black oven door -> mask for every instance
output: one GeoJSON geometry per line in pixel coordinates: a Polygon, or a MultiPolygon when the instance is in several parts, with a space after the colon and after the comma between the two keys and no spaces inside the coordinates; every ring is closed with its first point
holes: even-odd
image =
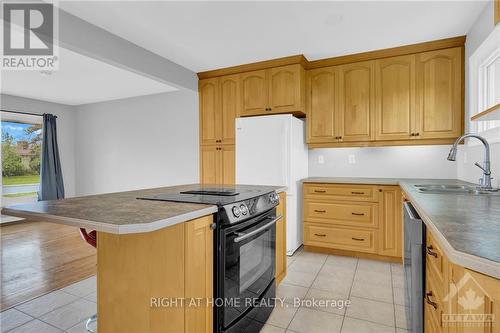
{"type": "Polygon", "coordinates": [[[276,231],[275,224],[281,217],[276,217],[276,208],[260,216],[243,223],[222,230],[223,250],[222,264],[223,284],[223,296],[226,301],[223,312],[223,326],[227,327],[245,313],[252,305],[248,300],[261,298],[270,284],[274,283],[275,267],[275,235],[276,231]]]}

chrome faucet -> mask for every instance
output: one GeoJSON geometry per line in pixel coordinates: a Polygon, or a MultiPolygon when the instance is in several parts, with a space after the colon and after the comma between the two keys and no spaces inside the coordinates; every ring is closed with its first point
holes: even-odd
{"type": "Polygon", "coordinates": [[[466,138],[475,138],[481,141],[485,148],[485,152],[483,164],[482,166],[477,162],[474,164],[478,167],[483,171],[483,175],[480,180],[479,189],[486,191],[498,191],[498,189],[492,187],[491,179],[490,154],[490,149],[489,144],[486,139],[480,136],[475,134],[470,133],[460,136],[455,142],[450,150],[449,154],[447,158],[450,161],[456,161],[457,148],[459,143],[466,138]]]}

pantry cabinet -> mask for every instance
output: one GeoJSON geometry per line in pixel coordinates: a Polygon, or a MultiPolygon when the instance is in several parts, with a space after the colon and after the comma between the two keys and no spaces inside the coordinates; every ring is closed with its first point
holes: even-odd
{"type": "Polygon", "coordinates": [[[241,116],[251,116],[273,114],[292,113],[296,115],[304,115],[305,91],[305,72],[300,64],[291,65],[249,72],[241,74],[241,116]]]}
{"type": "Polygon", "coordinates": [[[234,145],[222,145],[218,146],[201,146],[200,153],[200,176],[202,184],[220,184],[229,185],[235,183],[235,152],[234,145]]]}

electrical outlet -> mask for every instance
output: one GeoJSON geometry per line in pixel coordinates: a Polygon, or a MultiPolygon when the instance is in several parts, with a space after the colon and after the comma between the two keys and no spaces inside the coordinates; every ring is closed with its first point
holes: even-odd
{"type": "Polygon", "coordinates": [[[318,164],[324,164],[324,157],[323,155],[319,155],[318,158],[318,164]]]}
{"type": "Polygon", "coordinates": [[[351,164],[355,164],[356,162],[355,155],[349,155],[348,158],[348,163],[351,164]]]}

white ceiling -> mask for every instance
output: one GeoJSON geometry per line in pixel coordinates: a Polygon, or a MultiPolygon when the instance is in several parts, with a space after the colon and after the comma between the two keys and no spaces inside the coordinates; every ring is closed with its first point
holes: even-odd
{"type": "Polygon", "coordinates": [[[458,36],[465,35],[486,4],[485,1],[431,1],[310,2],[171,2],[149,1],[103,1],[99,2],[73,1],[59,1],[61,8],[107,30],[196,72],[297,54],[303,54],[311,60],[458,36]]]}
{"type": "Polygon", "coordinates": [[[145,77],[110,65],[68,50],[59,48],[59,70],[55,71],[50,75],[43,75],[38,71],[1,71],[1,93],[70,105],[77,105],[145,95],[173,91],[178,89],[145,77]]]}

